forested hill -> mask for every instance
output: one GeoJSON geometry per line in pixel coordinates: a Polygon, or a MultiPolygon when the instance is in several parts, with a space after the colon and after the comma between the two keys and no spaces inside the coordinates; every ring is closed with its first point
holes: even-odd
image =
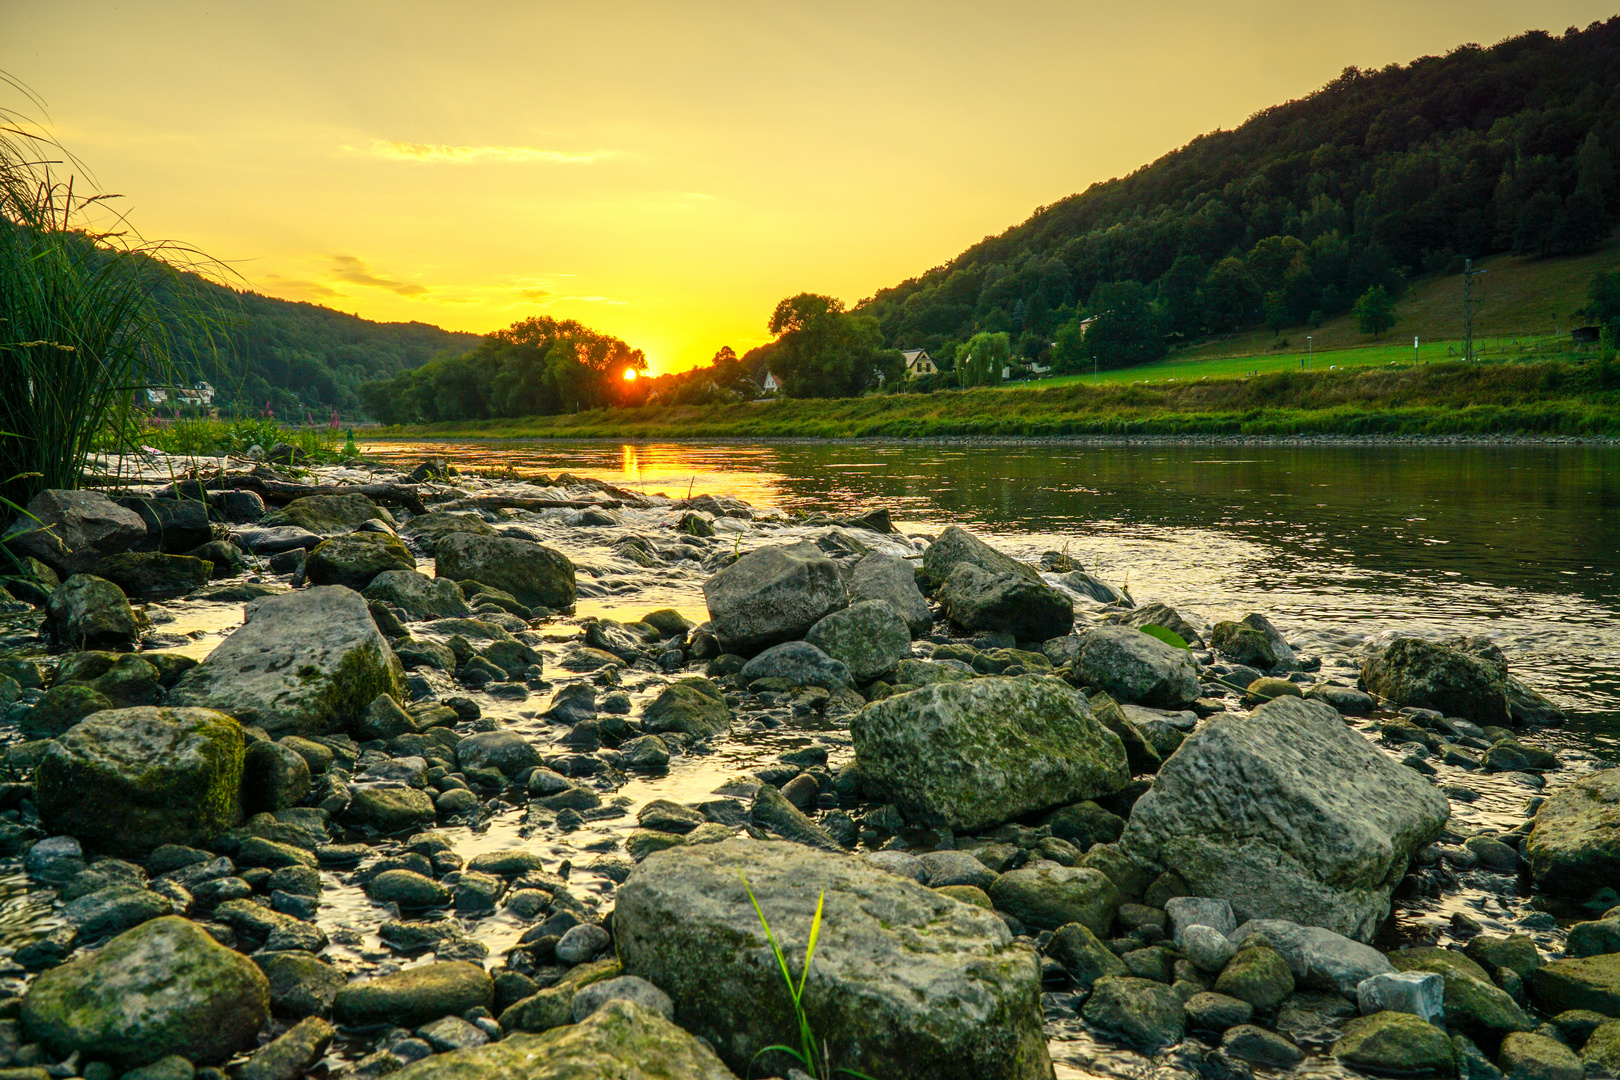
{"type": "Polygon", "coordinates": [[[1620,203],[1620,21],[1619,17],[1556,37],[1535,31],[1488,48],[1467,44],[1446,55],[1367,72],[1352,68],[1311,96],[1264,110],[1235,130],[1210,133],[1123,178],[1100,183],[1038,211],[1024,223],[972,247],[945,265],[876,294],[858,309],[879,318],[886,344],[951,356],[955,345],[977,331],[1008,331],[1016,355],[1045,359],[1058,339],[1057,359],[1079,359],[1077,316],[1130,307],[1172,341],[1266,323],[1282,329],[1346,310],[1372,285],[1397,293],[1404,277],[1461,267],[1461,259],[1500,252],[1547,255],[1588,251],[1612,230],[1620,203]]]}
{"type": "Polygon", "coordinates": [[[375,322],[315,304],[282,300],[249,291],[231,290],[188,274],[184,276],[200,293],[188,306],[207,310],[214,338],[211,346],[182,347],[181,369],[189,376],[206,378],[218,390],[218,402],[227,413],[257,413],[269,403],[278,418],[295,421],[308,412],[323,422],[334,407],[345,417],[363,412],[358,386],[419,367],[434,357],[465,354],[480,342],[480,335],[448,331],[422,322],[375,322]]]}

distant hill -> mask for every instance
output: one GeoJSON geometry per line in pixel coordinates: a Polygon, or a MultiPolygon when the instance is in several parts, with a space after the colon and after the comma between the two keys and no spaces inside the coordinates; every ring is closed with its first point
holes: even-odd
{"type": "Polygon", "coordinates": [[[311,303],[282,300],[249,291],[233,290],[188,274],[184,278],[198,289],[192,305],[209,313],[215,341],[206,347],[198,335],[181,346],[179,360],[188,377],[205,378],[218,390],[217,402],[227,412],[258,412],[268,403],[280,419],[301,419],[306,411],[323,421],[335,407],[344,417],[364,412],[357,388],[363,383],[391,377],[437,357],[464,354],[480,343],[480,335],[449,331],[422,322],[376,322],[311,303]]]}
{"type": "Polygon", "coordinates": [[[1619,17],[1558,37],[1535,31],[1485,49],[1476,44],[1375,72],[1352,69],[1308,97],[1264,110],[1233,131],[1213,131],[1126,177],[1103,182],[1037,211],[1025,222],[975,245],[945,264],[863,300],[858,309],[879,319],[887,344],[951,356],[955,345],[978,331],[1008,331],[1016,356],[1072,362],[1079,358],[1080,318],[1141,297],[1172,346],[1265,325],[1273,330],[1320,324],[1345,311],[1372,285],[1399,295],[1408,277],[1459,271],[1463,259],[1510,253],[1538,259],[1591,252],[1608,240],[1620,210],[1620,31],[1619,17]],[[1110,285],[1139,282],[1136,292],[1110,285]]]}

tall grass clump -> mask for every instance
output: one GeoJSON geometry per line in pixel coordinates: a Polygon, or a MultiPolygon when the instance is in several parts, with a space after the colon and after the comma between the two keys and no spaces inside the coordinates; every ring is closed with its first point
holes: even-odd
{"type": "MultiPolygon", "coordinates": [[[[20,114],[0,108],[0,498],[22,506],[40,489],[76,487],[87,458],[98,443],[113,449],[127,449],[136,434],[136,397],[146,387],[173,382],[172,327],[201,317],[185,310],[188,290],[177,266],[195,269],[199,261],[189,248],[143,240],[107,205],[111,195],[88,190],[73,157],[20,114]]],[[[23,88],[0,75],[15,91],[23,88]]]]}

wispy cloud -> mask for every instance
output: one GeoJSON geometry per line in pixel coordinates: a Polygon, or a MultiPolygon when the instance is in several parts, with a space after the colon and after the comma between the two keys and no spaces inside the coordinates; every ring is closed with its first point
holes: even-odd
{"type": "Polygon", "coordinates": [[[532,301],[539,301],[548,300],[554,297],[552,291],[544,288],[528,288],[519,290],[518,294],[521,298],[532,301]]]}
{"type": "Polygon", "coordinates": [[[464,146],[381,140],[372,140],[368,147],[357,151],[352,146],[345,149],[388,160],[427,163],[465,164],[483,162],[574,164],[588,164],[614,155],[613,151],[574,152],[529,146],[503,145],[464,146]]]}
{"type": "Polygon", "coordinates": [[[279,289],[301,291],[323,299],[340,298],[343,294],[327,285],[322,283],[306,280],[285,278],[279,275],[273,274],[267,276],[265,280],[267,284],[279,289]]]}
{"type": "Polygon", "coordinates": [[[383,288],[405,297],[414,297],[428,293],[426,287],[419,284],[395,280],[373,274],[359,258],[351,255],[337,255],[332,257],[334,265],[333,276],[349,283],[383,288]]]}

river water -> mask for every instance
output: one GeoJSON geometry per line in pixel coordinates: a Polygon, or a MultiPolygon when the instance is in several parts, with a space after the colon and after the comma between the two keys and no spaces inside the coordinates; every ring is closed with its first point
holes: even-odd
{"type": "MultiPolygon", "coordinates": [[[[569,444],[504,442],[372,444],[367,453],[404,463],[442,455],[463,468],[523,478],[568,472],[648,493],[729,495],[790,514],[853,513],[884,506],[904,533],[932,534],[950,523],[969,528],[1024,559],[1055,549],[1144,602],[1162,600],[1205,623],[1262,611],[1305,651],[1322,655],[1325,674],[1354,683],[1357,644],[1390,629],[1427,636],[1482,633],[1498,642],[1516,674],[1568,712],[1569,723],[1531,737],[1559,754],[1566,767],[1548,777],[1549,788],[1620,758],[1620,448],[1415,446],[776,444],[569,444]]],[[[1380,943],[1449,942],[1451,915],[1464,911],[1494,933],[1530,930],[1546,953],[1557,955],[1570,912],[1555,926],[1522,885],[1499,875],[1471,871],[1444,897],[1403,897],[1380,943]]],[[[1048,995],[1048,1030],[1059,1077],[1170,1077],[1205,1072],[1196,1040],[1153,1060],[1093,1039],[1062,994],[1048,995]]],[[[652,798],[701,799],[719,777],[754,768],[796,741],[779,733],[750,731],[701,761],[676,761],[667,777],[635,781],[622,791],[633,807],[652,798]]],[[[1439,781],[1471,787],[1475,801],[1453,801],[1452,829],[1513,828],[1537,791],[1512,778],[1468,773],[1441,765],[1439,781]]],[[[705,619],[700,573],[639,582],[633,590],[581,599],[579,614],[634,619],[655,606],[674,606],[695,620],[705,619]]],[[[1294,1071],[1302,1075],[1346,1075],[1319,1052],[1294,1071]]],[[[511,841],[498,822],[479,836],[484,845],[511,841]]]]}
{"type": "MultiPolygon", "coordinates": [[[[1324,675],[1354,683],[1357,644],[1382,631],[1488,635],[1502,647],[1514,672],[1571,714],[1568,724],[1530,736],[1558,753],[1565,767],[1547,776],[1549,789],[1620,757],[1620,447],[1150,446],[862,444],[568,444],[509,442],[371,443],[367,455],[410,467],[427,456],[444,456],[465,471],[521,478],[572,473],[647,493],[734,495],[764,512],[845,514],[887,507],[901,533],[932,535],[948,524],[963,525],[1024,559],[1055,549],[1144,603],[1161,599],[1202,623],[1263,612],[1305,653],[1321,655],[1324,675]]],[[[602,798],[623,813],[563,834],[519,805],[488,804],[471,823],[442,827],[462,857],[519,846],[572,866],[571,890],[605,910],[615,888],[608,873],[591,869],[595,855],[619,851],[639,808],[655,798],[700,802],[722,783],[813,742],[827,747],[834,766],[849,758],[848,732],[801,730],[783,713],[746,717],[708,753],[677,756],[665,774],[634,776],[602,798]]],[[[658,512],[625,512],[624,529],[582,529],[561,510],[509,519],[581,565],[579,615],[633,620],[658,607],[675,607],[697,622],[707,618],[700,587],[710,571],[693,561],[648,571],[614,558],[609,545],[623,531],[672,534],[658,512]]],[[[1460,887],[1437,897],[1402,897],[1380,944],[1448,940],[1451,915],[1464,911],[1494,933],[1530,929],[1545,952],[1560,950],[1567,911],[1554,924],[1519,883],[1499,875],[1465,871],[1460,887]]],[[[1048,1034],[1058,1077],[1179,1077],[1202,1071],[1197,1041],[1152,1059],[1095,1040],[1075,1016],[1069,994],[1047,994],[1048,1034]]],[[[353,874],[325,872],[319,923],[333,939],[328,958],[357,977],[420,961],[393,953],[377,933],[392,913],[368,900],[353,874]]],[[[1483,776],[1439,764],[1439,781],[1469,787],[1478,797],[1453,803],[1452,829],[1513,828],[1538,790],[1509,775],[1483,776]]],[[[201,659],[241,620],[241,605],[173,601],[150,607],[174,647],[201,659]]],[[[0,944],[21,944],[55,925],[52,898],[14,871],[0,883],[0,944]]],[[[485,715],[522,733],[550,755],[563,731],[542,715],[549,691],[523,702],[479,696],[485,715]]],[[[710,551],[814,537],[826,526],[756,526],[727,518],[710,551]]],[[[527,928],[510,912],[466,920],[463,930],[498,958],[527,928]]],[[[573,678],[557,667],[581,633],[575,619],[544,625],[546,671],[557,689],[573,678]]],[[[623,681],[638,709],[667,681],[659,673],[631,668],[623,681]]],[[[1295,1073],[1344,1076],[1330,1058],[1314,1053],[1295,1073]]],[[[336,1050],[332,1068],[366,1048],[336,1050]]]]}

